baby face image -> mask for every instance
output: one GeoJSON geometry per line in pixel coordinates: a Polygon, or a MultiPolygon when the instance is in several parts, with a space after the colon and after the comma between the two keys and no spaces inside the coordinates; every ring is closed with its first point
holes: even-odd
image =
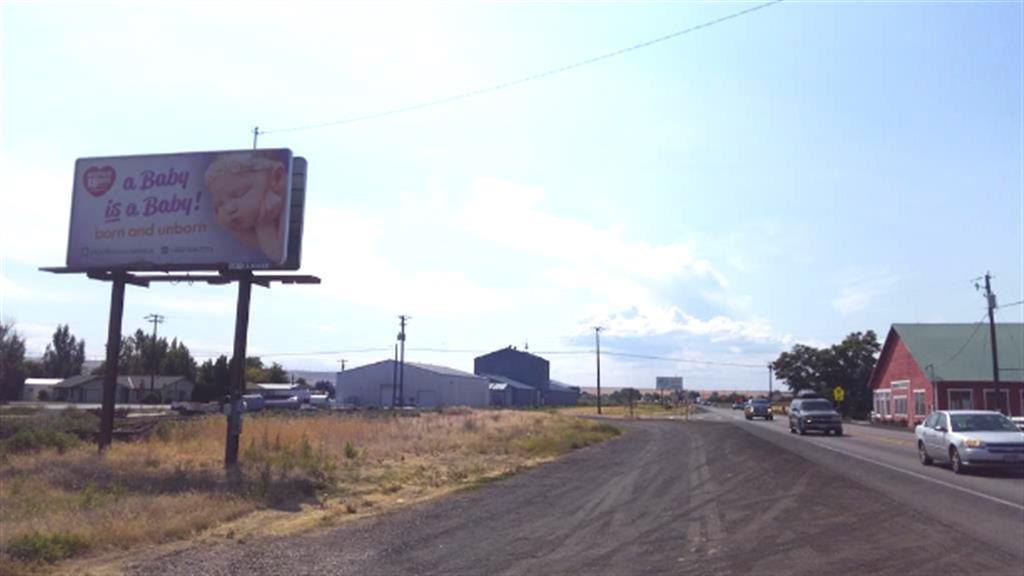
{"type": "Polygon", "coordinates": [[[288,180],[286,164],[268,153],[255,152],[251,153],[231,153],[220,156],[208,167],[205,176],[207,190],[211,194],[215,220],[239,242],[252,248],[257,248],[272,262],[281,263],[285,256],[285,243],[286,223],[282,222],[285,217],[286,187],[288,180]]]}
{"type": "Polygon", "coordinates": [[[237,232],[253,229],[264,217],[266,198],[270,192],[270,170],[261,170],[224,174],[214,179],[209,188],[213,196],[215,216],[219,224],[229,230],[237,232]]]}

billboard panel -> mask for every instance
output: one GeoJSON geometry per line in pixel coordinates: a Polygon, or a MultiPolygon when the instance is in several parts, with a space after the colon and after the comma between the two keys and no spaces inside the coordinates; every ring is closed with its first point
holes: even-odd
{"type": "Polygon", "coordinates": [[[267,149],[78,159],[76,163],[67,259],[69,269],[112,269],[158,270],[169,268],[295,269],[298,265],[298,251],[289,249],[289,230],[292,219],[293,156],[288,149],[267,149]]]}
{"type": "Polygon", "coordinates": [[[656,389],[661,390],[683,390],[683,378],[676,376],[674,377],[656,377],[656,389]]]}

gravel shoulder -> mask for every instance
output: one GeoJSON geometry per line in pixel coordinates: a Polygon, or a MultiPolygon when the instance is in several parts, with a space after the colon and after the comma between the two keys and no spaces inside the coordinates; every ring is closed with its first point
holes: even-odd
{"type": "Polygon", "coordinates": [[[965,535],[927,515],[726,422],[624,421],[629,434],[570,454],[557,461],[486,486],[383,516],[301,535],[180,549],[127,566],[129,574],[340,574],[640,574],[816,574],[840,571],[850,574],[1020,574],[1023,557],[965,535]]]}

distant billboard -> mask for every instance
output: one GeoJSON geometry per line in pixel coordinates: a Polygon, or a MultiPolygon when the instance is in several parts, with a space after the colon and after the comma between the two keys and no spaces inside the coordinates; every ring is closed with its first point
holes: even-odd
{"type": "Polygon", "coordinates": [[[298,269],[298,243],[302,240],[289,232],[293,225],[301,226],[305,181],[305,162],[287,149],[266,149],[78,159],[76,163],[67,259],[69,269],[125,269],[140,270],[185,269],[298,269]],[[300,206],[295,206],[292,188],[299,188],[300,206]]]}
{"type": "Polygon", "coordinates": [[[683,390],[683,377],[673,376],[675,377],[656,377],[656,389],[661,390],[683,390]]]}

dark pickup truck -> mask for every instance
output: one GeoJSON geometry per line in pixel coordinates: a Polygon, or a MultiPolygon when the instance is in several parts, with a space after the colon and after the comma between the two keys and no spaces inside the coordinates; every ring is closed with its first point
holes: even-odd
{"type": "Polygon", "coordinates": [[[773,420],[773,415],[770,404],[767,400],[757,399],[753,399],[748,401],[744,409],[746,419],[751,420],[756,417],[765,419],[766,420],[773,420]]]}

